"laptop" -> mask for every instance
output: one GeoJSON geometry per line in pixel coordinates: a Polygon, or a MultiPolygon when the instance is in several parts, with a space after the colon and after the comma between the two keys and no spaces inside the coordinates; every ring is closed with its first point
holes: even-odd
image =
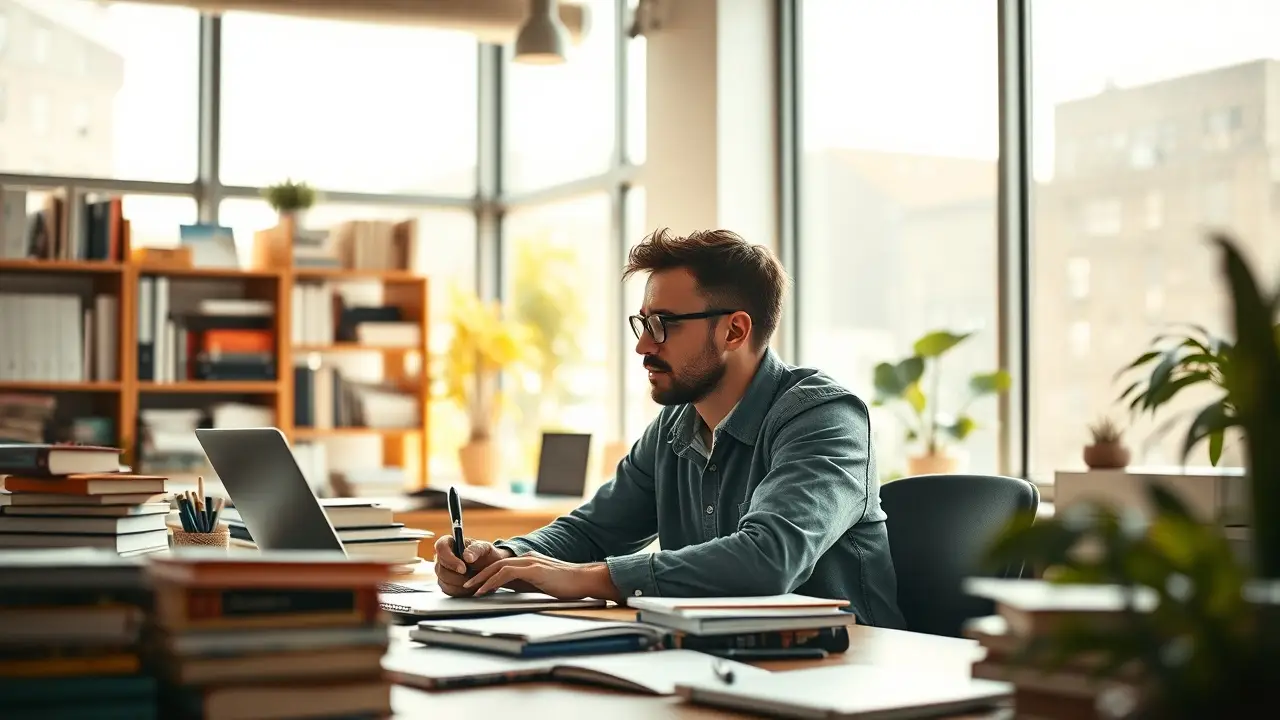
{"type": "MultiPolygon", "coordinates": [[[[196,436],[232,503],[257,547],[266,550],[332,551],[346,556],[345,548],[322,506],[298,465],[286,438],[278,428],[237,428],[233,429],[195,429],[196,436]]],[[[389,593],[434,590],[434,582],[382,583],[381,591],[389,593]]]]}

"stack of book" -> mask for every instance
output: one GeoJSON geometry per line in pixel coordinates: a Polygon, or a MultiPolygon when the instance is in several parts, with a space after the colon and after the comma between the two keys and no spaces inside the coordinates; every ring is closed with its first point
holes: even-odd
{"type": "Polygon", "coordinates": [[[978,641],[986,651],[985,657],[973,664],[972,677],[1013,683],[1014,699],[1019,717],[1061,718],[1099,718],[1108,691],[1127,693],[1136,689],[1141,681],[1136,669],[1126,668],[1106,679],[1096,676],[1105,659],[1085,654],[1053,667],[1028,653],[1036,639],[1048,638],[1069,622],[1100,629],[1126,622],[1126,604],[1132,602],[1134,612],[1150,612],[1158,599],[1144,588],[1132,595],[1120,585],[1056,584],[1041,580],[969,578],[964,588],[969,594],[993,600],[997,614],[970,619],[962,630],[965,636],[978,641]]]}
{"type": "Polygon", "coordinates": [[[157,684],[141,663],[141,637],[151,599],[141,562],[106,550],[80,549],[0,551],[0,715],[8,720],[81,717],[156,718],[157,684]]]}
{"type": "Polygon", "coordinates": [[[154,665],[160,674],[161,716],[206,718],[382,717],[390,714],[390,685],[380,666],[390,634],[378,602],[378,585],[388,577],[385,564],[352,561],[332,552],[278,551],[239,555],[201,548],[185,548],[171,556],[152,559],[148,567],[154,594],[154,665]]]}
{"type": "Polygon", "coordinates": [[[169,548],[166,520],[170,507],[165,476],[135,474],[121,471],[120,449],[86,445],[0,444],[0,470],[5,492],[0,495],[0,548],[43,548],[96,547],[127,555],[154,553],[169,548]]]}
{"type": "MultiPolygon", "coordinates": [[[[319,501],[350,558],[389,564],[391,574],[411,574],[422,560],[418,553],[419,542],[434,535],[430,531],[406,528],[403,523],[394,522],[394,510],[367,499],[351,498],[327,498],[319,501]]],[[[234,508],[225,508],[219,516],[228,524],[232,543],[238,547],[255,548],[250,533],[234,508]]]]}
{"type": "Polygon", "coordinates": [[[856,624],[856,615],[847,611],[848,601],[818,598],[795,594],[774,596],[687,598],[665,597],[644,597],[628,598],[627,605],[637,610],[637,622],[668,630],[667,647],[746,656],[756,652],[803,657],[843,652],[849,648],[848,626],[856,624]]]}

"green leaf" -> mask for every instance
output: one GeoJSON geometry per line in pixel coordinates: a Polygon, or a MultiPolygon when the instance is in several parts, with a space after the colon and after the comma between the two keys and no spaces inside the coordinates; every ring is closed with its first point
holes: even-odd
{"type": "Polygon", "coordinates": [[[1148,381],[1148,389],[1143,405],[1143,410],[1154,410],[1159,404],[1152,399],[1159,395],[1170,378],[1179,358],[1179,348],[1175,347],[1163,352],[1160,361],[1153,370],[1148,381]]]}
{"type": "Polygon", "coordinates": [[[947,425],[943,428],[953,437],[959,441],[964,441],[978,425],[971,416],[965,415],[961,415],[956,418],[954,422],[947,425]]]}
{"type": "Polygon", "coordinates": [[[1221,432],[1237,424],[1236,419],[1231,416],[1223,399],[1219,399],[1201,409],[1197,414],[1189,427],[1184,441],[1182,462],[1185,462],[1191,451],[1200,442],[1212,433],[1221,432]]]}
{"type": "Polygon", "coordinates": [[[873,374],[873,382],[876,395],[876,402],[881,404],[888,399],[900,397],[905,388],[905,384],[900,383],[895,366],[887,362],[881,362],[874,367],[873,374]]]}
{"type": "Polygon", "coordinates": [[[990,373],[976,373],[972,375],[969,382],[971,391],[976,395],[996,394],[1007,391],[1012,385],[1012,377],[1006,370],[998,370],[990,373]]]}
{"type": "Polygon", "coordinates": [[[1194,371],[1170,380],[1160,385],[1153,390],[1148,391],[1146,399],[1147,406],[1153,410],[1167,403],[1183,389],[1204,382],[1212,382],[1212,379],[1208,373],[1203,371],[1194,371]]]}
{"type": "Polygon", "coordinates": [[[914,382],[907,387],[903,394],[903,398],[914,411],[919,414],[923,412],[926,406],[926,399],[920,387],[918,382],[914,382]]]}
{"type": "Polygon", "coordinates": [[[1220,460],[1222,454],[1225,434],[1223,430],[1216,430],[1209,433],[1208,437],[1209,443],[1209,456],[1211,465],[1216,467],[1220,460]]]}
{"type": "Polygon", "coordinates": [[[1144,353],[1116,373],[1114,378],[1117,378],[1129,371],[1148,363],[1162,354],[1162,351],[1157,350],[1153,350],[1144,353]]]}
{"type": "Polygon", "coordinates": [[[1166,515],[1178,518],[1192,520],[1192,516],[1184,502],[1164,485],[1160,483],[1148,481],[1146,489],[1149,499],[1156,511],[1157,516],[1166,515]]]}
{"type": "Polygon", "coordinates": [[[915,342],[913,349],[915,355],[924,358],[940,356],[969,337],[972,333],[955,334],[947,331],[935,331],[925,335],[915,342]]]}
{"type": "Polygon", "coordinates": [[[1142,385],[1142,381],[1141,380],[1135,381],[1131,384],[1121,393],[1117,399],[1118,402],[1122,402],[1126,400],[1131,393],[1132,393],[1142,385]]]}

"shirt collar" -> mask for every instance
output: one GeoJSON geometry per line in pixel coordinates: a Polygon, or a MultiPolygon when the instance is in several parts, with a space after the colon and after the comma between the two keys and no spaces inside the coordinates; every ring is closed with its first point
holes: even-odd
{"type": "MultiPolygon", "coordinates": [[[[782,377],[785,367],[772,348],[767,348],[752,380],[744,394],[716,428],[747,445],[754,445],[764,418],[773,402],[777,387],[782,377]]],[[[692,444],[702,422],[695,409],[691,404],[681,406],[673,420],[668,439],[676,452],[681,452],[692,444]]]]}

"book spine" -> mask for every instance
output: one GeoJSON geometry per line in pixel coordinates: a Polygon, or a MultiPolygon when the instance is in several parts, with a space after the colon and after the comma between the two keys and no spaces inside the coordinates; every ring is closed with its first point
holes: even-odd
{"type": "Polygon", "coordinates": [[[291,590],[194,588],[178,591],[185,594],[185,608],[183,620],[194,623],[218,619],[232,619],[284,615],[350,613],[353,622],[371,622],[377,618],[380,610],[376,588],[332,590],[291,590]]]}
{"type": "Polygon", "coordinates": [[[49,476],[48,459],[48,449],[41,447],[14,447],[0,447],[0,475],[23,475],[39,477],[45,477],[49,476]]]}
{"type": "Polygon", "coordinates": [[[844,627],[807,630],[798,630],[722,635],[695,635],[680,633],[672,633],[667,646],[672,649],[709,650],[748,649],[768,649],[807,648],[820,649],[833,653],[844,653],[849,647],[849,635],[844,627]]]}

